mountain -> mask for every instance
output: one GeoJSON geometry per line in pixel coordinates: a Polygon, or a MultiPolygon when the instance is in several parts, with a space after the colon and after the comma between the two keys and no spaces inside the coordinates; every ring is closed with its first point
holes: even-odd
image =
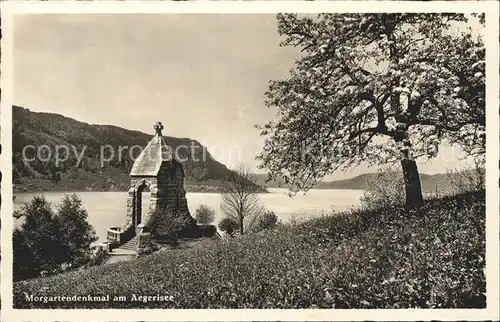
{"type": "MultiPolygon", "coordinates": [[[[81,122],[58,114],[33,112],[20,106],[13,106],[13,175],[15,191],[124,191],[128,190],[130,181],[129,173],[135,159],[151,139],[153,135],[109,125],[98,125],[81,122]],[[56,148],[59,152],[60,158],[66,160],[59,162],[56,158],[56,148]],[[79,162],[79,155],[83,156],[79,162]]],[[[223,179],[232,173],[227,167],[214,159],[203,145],[189,138],[180,138],[164,136],[165,141],[175,152],[178,147],[178,156],[184,160],[183,165],[186,174],[185,191],[217,191],[223,179]]]]}
{"type": "MultiPolygon", "coordinates": [[[[325,182],[320,183],[318,188],[329,189],[364,189],[367,182],[375,180],[377,174],[373,173],[369,173],[367,174],[362,174],[350,179],[337,181],[325,182]]],[[[420,178],[423,192],[433,192],[437,190],[446,190],[449,185],[448,179],[446,174],[436,174],[432,175],[420,173],[420,178]]]]}
{"type": "MultiPolygon", "coordinates": [[[[367,182],[375,180],[377,173],[365,173],[367,174],[362,174],[349,179],[323,182],[320,182],[314,189],[365,189],[367,182]]],[[[447,190],[450,184],[446,174],[438,174],[430,175],[421,173],[420,176],[423,192],[433,192],[437,190],[447,190]]],[[[266,182],[267,174],[256,174],[256,182],[260,185],[269,188],[287,188],[290,186],[281,181],[276,181],[266,182]]]]}
{"type": "MultiPolygon", "coordinates": [[[[57,114],[33,112],[23,107],[13,106],[13,169],[14,191],[82,191],[86,190],[107,191],[128,191],[130,180],[129,173],[134,160],[153,136],[139,131],[134,131],[110,125],[95,125],[82,122],[57,114]],[[55,151],[56,146],[66,146],[71,149],[67,160],[56,166],[55,151]],[[34,161],[23,162],[23,148],[30,145],[40,149],[42,160],[49,150],[53,157],[45,162],[35,157],[35,148],[27,149],[26,157],[34,161]],[[115,152],[115,156],[101,166],[101,147],[112,147],[115,152]],[[79,165],[77,155],[84,155],[79,165]],[[117,153],[122,146],[122,154],[117,153]]],[[[179,149],[179,156],[187,159],[183,164],[186,175],[185,189],[190,192],[201,191],[218,191],[223,179],[232,173],[227,167],[214,159],[206,149],[195,139],[164,136],[166,141],[174,150],[181,146],[194,146],[194,157],[185,149],[179,149]]],[[[364,189],[367,181],[374,178],[375,173],[366,173],[350,179],[319,183],[315,188],[322,189],[364,189]]],[[[445,188],[449,185],[446,174],[420,174],[423,191],[431,192],[445,188]]],[[[267,174],[255,174],[256,184],[266,188],[289,187],[282,181],[266,182],[267,174]]],[[[105,157],[111,157],[109,148],[103,148],[105,157]]]]}

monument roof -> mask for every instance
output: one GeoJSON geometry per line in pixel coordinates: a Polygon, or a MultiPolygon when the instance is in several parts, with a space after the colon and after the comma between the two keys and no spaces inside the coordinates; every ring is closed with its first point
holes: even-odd
{"type": "Polygon", "coordinates": [[[173,157],[171,150],[167,145],[161,133],[163,126],[160,121],[153,126],[156,131],[154,136],[135,161],[132,167],[130,174],[132,176],[157,176],[163,161],[171,161],[173,157]]]}

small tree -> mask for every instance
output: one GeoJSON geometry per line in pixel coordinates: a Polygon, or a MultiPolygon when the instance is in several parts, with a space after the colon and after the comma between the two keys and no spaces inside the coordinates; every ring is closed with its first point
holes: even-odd
{"type": "Polygon", "coordinates": [[[255,183],[256,179],[255,175],[251,173],[249,167],[240,164],[223,182],[221,197],[221,209],[224,214],[235,221],[238,225],[239,232],[242,235],[253,226],[256,221],[263,212],[263,208],[260,202],[258,193],[260,192],[260,187],[255,183]]]}
{"type": "Polygon", "coordinates": [[[203,225],[207,225],[214,221],[215,217],[215,210],[212,208],[206,205],[201,204],[197,208],[195,214],[195,218],[197,222],[203,225]]]}
{"type": "Polygon", "coordinates": [[[13,236],[14,276],[19,279],[21,279],[38,276],[43,273],[48,274],[52,274],[59,271],[66,258],[62,234],[54,213],[49,203],[44,196],[36,196],[30,202],[25,204],[17,214],[24,219],[19,230],[15,231],[13,236]]]}
{"type": "Polygon", "coordinates": [[[239,224],[233,218],[229,217],[225,217],[219,222],[218,226],[220,230],[226,233],[232,237],[234,237],[234,232],[239,229],[239,224]]]}
{"type": "Polygon", "coordinates": [[[55,218],[61,231],[61,235],[65,251],[65,257],[64,261],[71,267],[79,267],[89,262],[92,257],[94,248],[93,244],[98,240],[94,229],[88,221],[88,214],[85,208],[83,208],[81,199],[75,194],[71,194],[63,197],[57,208],[57,214],[55,218]]]}

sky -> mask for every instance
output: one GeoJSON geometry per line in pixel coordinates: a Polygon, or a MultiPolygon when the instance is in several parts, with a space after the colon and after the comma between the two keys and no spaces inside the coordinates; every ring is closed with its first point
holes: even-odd
{"type": "MultiPolygon", "coordinates": [[[[273,118],[275,112],[264,105],[264,95],[270,80],[285,79],[300,54],[299,49],[280,47],[275,15],[155,14],[109,14],[91,15],[85,14],[39,15],[16,16],[14,22],[14,103],[34,111],[56,113],[92,124],[109,124],[153,134],[153,124],[160,120],[164,125],[164,135],[194,139],[205,145],[216,159],[232,168],[243,161],[257,171],[257,156],[264,142],[253,125],[264,124],[273,118]]],[[[418,165],[422,173],[441,173],[461,165],[458,148],[443,147],[436,160],[418,165]]],[[[377,169],[361,166],[354,169],[329,176],[328,180],[344,179],[377,169]]]]}

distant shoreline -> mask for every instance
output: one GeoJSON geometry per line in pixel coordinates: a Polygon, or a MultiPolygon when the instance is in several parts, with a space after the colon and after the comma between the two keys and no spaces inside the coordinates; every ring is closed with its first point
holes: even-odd
{"type": "MultiPolygon", "coordinates": [[[[43,179],[39,179],[16,181],[13,184],[13,193],[25,193],[48,192],[127,192],[130,188],[130,178],[120,178],[120,180],[107,180],[103,182],[91,180],[78,180],[55,183],[43,179]]],[[[206,181],[188,181],[184,183],[184,188],[186,192],[218,193],[222,192],[223,183],[219,180],[208,180],[206,181]]],[[[258,189],[265,193],[267,188],[258,185],[258,189]]]]}
{"type": "MultiPolygon", "coordinates": [[[[85,192],[85,193],[89,192],[100,193],[111,193],[109,192],[127,193],[127,190],[80,190],[82,189],[74,190],[62,190],[58,189],[44,190],[38,190],[34,189],[36,190],[17,191],[13,191],[13,195],[23,194],[48,193],[80,193],[85,192]]],[[[186,193],[221,193],[218,191],[195,190],[194,190],[186,190],[186,193]]]]}
{"type": "MultiPolygon", "coordinates": [[[[87,190],[43,190],[45,191],[39,190],[32,190],[26,191],[13,192],[13,195],[34,194],[38,193],[41,194],[58,194],[65,193],[69,194],[74,193],[125,193],[128,191],[109,191],[87,190]]],[[[308,190],[308,191],[319,190],[347,190],[358,191],[362,191],[365,189],[345,188],[326,188],[316,187],[308,190]]],[[[186,193],[211,193],[220,194],[220,192],[214,191],[187,191],[186,189],[186,193]]],[[[268,187],[268,192],[258,192],[263,194],[272,193],[271,189],[278,189],[289,190],[285,187],[268,187]]],[[[301,192],[296,193],[301,195],[301,192]]],[[[143,193],[148,193],[147,191],[143,193]]]]}
{"type": "MultiPolygon", "coordinates": [[[[120,192],[127,193],[128,190],[90,190],[82,189],[72,190],[74,189],[68,190],[57,189],[43,190],[36,189],[18,190],[14,189],[13,194],[14,196],[18,194],[23,194],[46,193],[71,193],[94,192],[120,192]]],[[[216,189],[212,190],[205,190],[201,189],[199,190],[186,190],[186,193],[214,193],[219,194],[222,192],[216,189]]],[[[258,193],[269,193],[269,191],[262,191],[258,193]]]]}

